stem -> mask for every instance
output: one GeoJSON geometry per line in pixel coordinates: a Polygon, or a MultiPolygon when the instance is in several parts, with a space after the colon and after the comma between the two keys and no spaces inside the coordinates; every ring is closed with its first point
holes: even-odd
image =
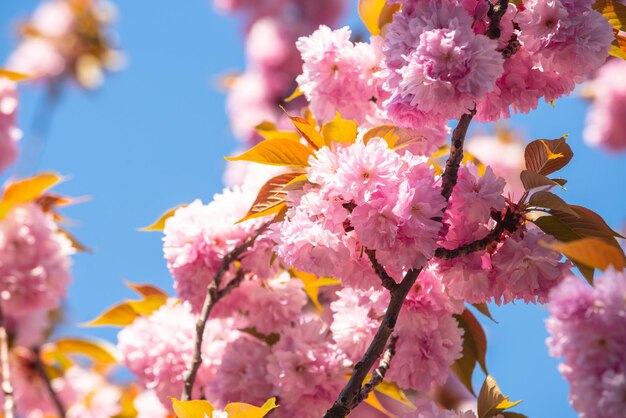
{"type": "Polygon", "coordinates": [[[40,350],[39,346],[32,349],[35,356],[35,360],[34,365],[35,369],[44,382],[51,398],[56,407],[58,416],[61,418],[65,418],[66,414],[65,409],[57,393],[53,387],[50,379],[43,363],[41,359],[40,350]]]}
{"type": "Polygon", "coordinates": [[[4,323],[4,314],[0,305],[0,359],[2,375],[2,390],[4,397],[3,408],[4,414],[4,418],[15,418],[15,407],[14,392],[11,380],[11,373],[9,359],[9,346],[8,335],[4,323]]]}
{"type": "Polygon", "coordinates": [[[200,316],[196,323],[196,334],[194,342],[194,350],[190,366],[184,376],[184,385],[181,397],[182,401],[187,401],[191,399],[192,391],[198,371],[202,361],[202,355],[201,351],[205,328],[211,312],[216,303],[228,294],[242,282],[246,272],[239,268],[236,277],[227,284],[223,289],[219,289],[223,277],[230,268],[230,265],[235,261],[249,248],[253,245],[257,237],[263,233],[269,226],[270,221],[260,227],[250,236],[228,254],[224,258],[213,280],[207,287],[207,291],[200,316]]]}
{"type": "Polygon", "coordinates": [[[398,339],[398,335],[392,335],[389,340],[389,342],[381,360],[379,365],[374,372],[371,379],[361,388],[361,392],[356,399],[356,403],[353,408],[366,399],[369,395],[379,384],[383,382],[386,373],[390,367],[392,359],[395,355],[396,345],[398,339]]]}
{"type": "Polygon", "coordinates": [[[497,39],[501,36],[500,22],[507,10],[509,2],[509,0],[500,0],[493,4],[489,3],[490,10],[489,8],[488,16],[490,20],[488,29],[486,35],[491,39],[497,39]]]}
{"type": "Polygon", "coordinates": [[[384,267],[378,261],[376,257],[376,251],[371,249],[366,249],[365,251],[377,275],[380,277],[383,287],[391,291],[399,285],[395,281],[386,271],[384,267]]]}
{"type": "MultiPolygon", "coordinates": [[[[422,270],[421,266],[419,269],[411,269],[405,275],[402,281],[390,290],[391,298],[381,324],[367,350],[359,362],[357,362],[349,380],[330,409],[325,413],[324,418],[343,418],[361,402],[357,399],[362,391],[362,384],[369,371],[383,352],[388,340],[392,334],[404,301],[408,293],[414,284],[422,270]]],[[[442,178],[442,195],[448,203],[458,177],[458,170],[463,157],[463,146],[468,127],[476,111],[475,108],[462,116],[453,132],[450,152],[442,178]]],[[[386,278],[380,277],[384,284],[386,278]]]]}

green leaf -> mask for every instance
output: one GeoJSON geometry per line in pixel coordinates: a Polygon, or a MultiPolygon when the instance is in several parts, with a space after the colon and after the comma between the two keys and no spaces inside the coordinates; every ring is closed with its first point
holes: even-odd
{"type": "Polygon", "coordinates": [[[463,342],[462,357],[456,360],[451,369],[472,394],[475,394],[472,385],[472,375],[477,362],[483,371],[487,374],[486,359],[485,361],[487,345],[485,334],[479,322],[469,310],[465,309],[461,315],[455,315],[455,317],[464,331],[463,342]]]}
{"type": "Polygon", "coordinates": [[[251,149],[236,157],[226,157],[226,160],[233,161],[248,161],[262,164],[278,166],[287,166],[306,167],[309,165],[308,160],[313,153],[310,149],[298,142],[290,139],[277,138],[275,139],[268,139],[258,144],[251,149]]]}
{"type": "Polygon", "coordinates": [[[238,223],[243,222],[249,219],[265,216],[279,212],[281,208],[285,206],[287,193],[284,189],[291,181],[301,176],[303,172],[297,171],[280,174],[270,179],[261,187],[253,204],[247,213],[238,223]]]}
{"type": "Polygon", "coordinates": [[[576,217],[580,216],[571,208],[569,204],[568,204],[556,195],[547,191],[538,191],[533,193],[529,200],[528,204],[533,207],[559,210],[563,212],[568,213],[576,217]]]}
{"type": "Polygon", "coordinates": [[[526,191],[528,191],[535,188],[548,186],[553,187],[556,185],[561,185],[559,183],[552,180],[541,174],[528,170],[523,170],[520,174],[520,178],[523,185],[526,191]]]}
{"type": "Polygon", "coordinates": [[[597,268],[601,270],[605,270],[612,265],[616,270],[621,271],[624,269],[625,261],[624,253],[619,248],[614,246],[599,238],[584,238],[576,241],[547,243],[546,246],[552,249],[560,252],[570,259],[591,268],[597,268]]]}
{"type": "Polygon", "coordinates": [[[545,176],[562,168],[573,158],[573,152],[566,142],[565,136],[558,139],[552,140],[541,139],[533,141],[526,146],[525,153],[525,161],[527,169],[534,172],[545,176]]]}
{"type": "Polygon", "coordinates": [[[507,409],[511,408],[521,403],[521,401],[511,402],[508,397],[503,395],[495,380],[492,376],[488,375],[486,378],[478,396],[477,405],[478,418],[490,418],[495,416],[507,409]]]}

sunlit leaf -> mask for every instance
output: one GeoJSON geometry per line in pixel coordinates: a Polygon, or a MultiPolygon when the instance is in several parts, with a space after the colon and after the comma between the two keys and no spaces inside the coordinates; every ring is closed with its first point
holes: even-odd
{"type": "Polygon", "coordinates": [[[296,87],[292,94],[283,100],[288,103],[303,95],[303,93],[300,89],[299,87],[296,87]]]}
{"type": "Polygon", "coordinates": [[[302,175],[302,172],[298,171],[296,172],[290,172],[281,174],[270,179],[260,189],[255,200],[245,216],[237,222],[242,222],[251,219],[277,213],[285,204],[285,199],[288,193],[284,189],[285,186],[295,179],[302,175]]]}
{"type": "Polygon", "coordinates": [[[126,303],[122,303],[111,307],[95,319],[83,325],[86,326],[126,326],[132,324],[136,318],[140,316],[133,308],[126,303]]]}
{"type": "Polygon", "coordinates": [[[582,238],[584,239],[566,242],[556,242],[545,244],[550,248],[562,253],[567,257],[590,268],[597,268],[601,270],[605,270],[612,265],[616,270],[620,271],[624,269],[625,262],[624,255],[619,248],[609,244],[605,241],[597,238],[582,238]]]}
{"type": "Polygon", "coordinates": [[[249,150],[236,157],[224,157],[230,161],[247,161],[276,166],[287,166],[306,167],[309,165],[308,160],[312,153],[310,149],[298,142],[288,139],[280,139],[268,139],[258,144],[249,150]]]}
{"type": "Polygon", "coordinates": [[[367,397],[363,402],[369,405],[383,414],[387,417],[390,418],[394,418],[397,416],[396,415],[386,409],[380,402],[375,392],[373,392],[373,391],[369,393],[367,397]]]}
{"type": "MultiPolygon", "coordinates": [[[[375,390],[405,405],[412,409],[416,409],[415,405],[410,401],[404,392],[398,386],[395,382],[383,381],[375,387],[375,390]]],[[[369,380],[371,376],[365,380],[369,380]]]]}
{"type": "Polygon", "coordinates": [[[149,315],[153,312],[157,310],[166,303],[167,299],[167,295],[151,295],[146,297],[142,300],[136,301],[132,301],[130,300],[126,302],[134,311],[140,315],[149,315]]]}
{"type": "Polygon", "coordinates": [[[8,70],[0,68],[0,77],[8,78],[9,79],[13,81],[21,81],[26,80],[30,78],[30,76],[25,74],[8,70]]]}
{"type": "Polygon", "coordinates": [[[626,6],[622,4],[617,1],[611,0],[598,0],[594,3],[593,7],[596,11],[600,12],[608,21],[610,25],[612,25],[614,29],[619,30],[623,30],[626,23],[626,6]]]}
{"type": "Polygon", "coordinates": [[[166,220],[173,216],[178,209],[186,206],[186,204],[182,204],[184,205],[179,205],[170,209],[161,215],[155,222],[150,225],[139,229],[139,231],[147,232],[154,231],[163,231],[165,227],[166,220]]]}
{"type": "Polygon", "coordinates": [[[573,158],[573,152],[566,142],[566,136],[553,140],[542,139],[533,141],[526,146],[525,153],[525,161],[527,169],[534,172],[545,176],[562,168],[573,158]]]}
{"type": "Polygon", "coordinates": [[[285,110],[285,112],[293,124],[296,129],[309,144],[315,149],[319,149],[325,145],[324,140],[321,135],[317,130],[315,124],[308,120],[304,118],[298,116],[294,116],[289,114],[285,110]]]}
{"type": "Polygon", "coordinates": [[[110,343],[103,341],[95,341],[76,338],[62,338],[53,343],[54,349],[65,354],[79,354],[87,357],[97,363],[108,365],[116,364],[119,360],[119,356],[114,347],[110,343]]]}
{"type": "Polygon", "coordinates": [[[278,130],[276,126],[273,122],[265,121],[256,126],[256,129],[259,134],[266,139],[288,139],[296,141],[300,141],[300,136],[297,132],[291,131],[278,130]]]}
{"type": "Polygon", "coordinates": [[[626,60],[626,36],[621,32],[615,30],[615,38],[611,45],[610,49],[609,54],[622,59],[626,60]]]}
{"type": "Polygon", "coordinates": [[[178,418],[206,418],[205,417],[211,418],[215,409],[208,401],[202,400],[181,401],[174,398],[171,398],[173,408],[175,413],[178,418]]]}
{"type": "Polygon", "coordinates": [[[244,403],[230,403],[225,406],[224,411],[228,413],[228,418],[262,418],[266,416],[270,411],[278,407],[276,403],[276,398],[272,398],[267,401],[260,407],[244,403]]]}
{"type": "Polygon", "coordinates": [[[520,178],[524,187],[527,191],[535,188],[544,187],[549,187],[560,186],[560,184],[550,179],[543,175],[530,170],[523,170],[520,174],[520,178]]]}
{"type": "Polygon", "coordinates": [[[393,14],[394,13],[399,10],[399,5],[396,4],[388,5],[385,0],[359,0],[358,5],[358,12],[361,19],[366,27],[372,35],[379,35],[383,26],[391,21],[393,14]]]}
{"type": "Polygon", "coordinates": [[[319,301],[319,288],[321,287],[341,284],[339,280],[330,278],[318,278],[314,274],[296,270],[292,268],[290,271],[293,277],[295,277],[303,282],[305,292],[317,309],[321,311],[323,308],[319,301]]]}
{"type": "Polygon", "coordinates": [[[571,208],[569,204],[568,204],[556,195],[547,191],[538,191],[533,193],[528,202],[529,206],[541,208],[553,209],[568,213],[576,217],[579,217],[578,213],[571,208]]]}
{"type": "Polygon", "coordinates": [[[465,309],[461,315],[456,315],[455,317],[464,331],[463,342],[462,357],[456,360],[451,369],[459,379],[468,389],[473,394],[475,393],[472,386],[472,377],[475,366],[478,363],[483,371],[487,374],[486,359],[486,352],[487,346],[486,337],[481,325],[475,317],[469,310],[465,309]]]}
{"type": "Polygon", "coordinates": [[[167,293],[155,286],[150,284],[138,284],[127,281],[125,281],[126,286],[140,294],[140,295],[145,297],[154,296],[162,296],[167,297],[167,293]]]}
{"type": "Polygon", "coordinates": [[[476,303],[471,305],[482,314],[494,322],[497,323],[497,322],[492,316],[489,309],[488,305],[485,303],[476,303]]]}
{"type": "Polygon", "coordinates": [[[355,121],[343,119],[337,111],[335,118],[331,121],[324,124],[322,128],[322,134],[326,145],[330,146],[331,142],[349,143],[353,143],[356,141],[358,125],[355,121]]]}
{"type": "Polygon", "coordinates": [[[33,177],[9,183],[5,188],[0,201],[0,220],[15,206],[31,202],[37,199],[47,190],[61,181],[62,179],[58,174],[52,173],[42,173],[33,177]]]}
{"type": "Polygon", "coordinates": [[[507,409],[508,409],[517,405],[522,401],[510,402],[508,397],[503,395],[495,380],[492,376],[488,375],[486,378],[478,396],[477,405],[478,418],[488,418],[493,417],[507,409]]]}
{"type": "Polygon", "coordinates": [[[385,140],[390,148],[394,149],[393,148],[399,139],[398,130],[394,125],[390,125],[380,125],[369,129],[363,136],[363,141],[366,145],[371,139],[379,137],[385,140]]]}
{"type": "Polygon", "coordinates": [[[90,249],[80,242],[75,236],[65,229],[64,228],[60,228],[59,227],[58,232],[65,236],[70,242],[73,249],[78,252],[91,252],[91,249],[90,249]]]}

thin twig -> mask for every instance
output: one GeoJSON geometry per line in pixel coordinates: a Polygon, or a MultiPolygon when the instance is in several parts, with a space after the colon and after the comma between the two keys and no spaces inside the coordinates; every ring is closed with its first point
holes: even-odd
{"type": "Polygon", "coordinates": [[[454,249],[447,249],[440,246],[435,252],[435,257],[438,258],[447,260],[467,255],[474,252],[484,250],[492,244],[500,241],[504,232],[514,233],[520,225],[520,214],[508,209],[504,217],[504,218],[498,221],[493,229],[484,237],[467,244],[461,246],[454,249]]]}
{"type": "MultiPolygon", "coordinates": [[[[356,398],[360,395],[363,381],[375,362],[382,354],[393,331],[405,299],[423,268],[409,270],[405,275],[402,281],[390,291],[391,298],[381,324],[367,350],[359,362],[355,364],[353,372],[349,380],[330,409],[325,413],[324,418],[343,418],[360,403],[356,398]]],[[[450,152],[442,178],[442,195],[448,203],[458,177],[458,170],[463,157],[463,147],[468,127],[476,111],[475,109],[462,116],[453,132],[450,152]]]]}
{"type": "Polygon", "coordinates": [[[495,4],[489,3],[489,9],[488,16],[490,20],[488,28],[486,34],[490,39],[497,39],[500,37],[501,33],[500,23],[502,18],[506,12],[509,4],[509,0],[498,0],[495,4]]]}
{"type": "Polygon", "coordinates": [[[45,367],[41,359],[40,348],[36,346],[33,350],[33,354],[35,355],[34,366],[35,369],[44,382],[51,398],[57,410],[58,418],[65,418],[66,414],[65,409],[57,393],[54,389],[48,374],[45,369],[45,367]]]}
{"type": "Polygon", "coordinates": [[[369,396],[369,395],[378,385],[382,383],[387,372],[390,367],[392,359],[395,355],[396,345],[398,339],[398,335],[392,335],[389,340],[389,342],[378,367],[374,371],[371,378],[361,389],[360,393],[355,400],[354,408],[369,396]]]}
{"type": "Polygon", "coordinates": [[[194,350],[190,366],[184,376],[184,385],[181,399],[184,401],[190,400],[198,370],[202,361],[202,355],[201,351],[204,333],[208,319],[213,308],[217,302],[229,293],[242,282],[246,272],[240,268],[237,274],[224,288],[220,290],[221,281],[233,262],[237,260],[245,251],[253,245],[257,237],[263,233],[271,223],[267,222],[258,229],[243,242],[225,256],[213,280],[207,287],[207,291],[200,316],[196,323],[196,334],[194,342],[194,350]]]}
{"type": "Polygon", "coordinates": [[[13,387],[11,381],[11,373],[9,359],[9,345],[8,336],[4,322],[4,316],[1,306],[0,309],[0,359],[2,375],[2,390],[4,398],[3,406],[4,418],[15,418],[15,404],[13,387]]]}
{"type": "Polygon", "coordinates": [[[376,251],[371,249],[365,249],[365,253],[366,253],[376,273],[380,278],[383,286],[390,291],[397,287],[398,285],[394,279],[390,276],[382,265],[378,262],[376,255],[376,251]]]}

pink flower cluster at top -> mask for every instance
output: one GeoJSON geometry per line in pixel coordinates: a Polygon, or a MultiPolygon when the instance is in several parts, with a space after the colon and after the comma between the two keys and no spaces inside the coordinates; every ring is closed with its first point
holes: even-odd
{"type": "Polygon", "coordinates": [[[570,402],[583,418],[605,418],[623,416],[626,406],[626,345],[626,273],[607,271],[603,276],[595,279],[595,284],[592,288],[577,277],[569,277],[550,294],[550,317],[547,321],[547,328],[551,334],[547,341],[552,356],[563,359],[558,368],[570,384],[570,402]]]}
{"type": "Polygon", "coordinates": [[[626,61],[619,59],[609,62],[602,67],[587,87],[592,97],[592,104],[586,119],[587,124],[584,131],[584,139],[589,145],[600,146],[612,151],[622,151],[626,150],[626,111],[626,61]]]}
{"type": "Polygon", "coordinates": [[[18,103],[16,87],[16,83],[10,79],[0,76],[0,174],[16,161],[18,151],[17,142],[21,136],[21,132],[17,127],[17,123],[16,119],[17,115],[18,103]]]}
{"type": "Polygon", "coordinates": [[[332,32],[323,27],[308,38],[301,38],[298,44],[304,62],[303,73],[297,80],[317,117],[327,119],[337,111],[359,121],[373,114],[391,120],[396,125],[415,129],[438,126],[476,108],[478,120],[491,121],[510,116],[510,112],[527,112],[537,107],[539,99],[553,100],[572,91],[575,85],[604,62],[613,37],[610,25],[600,14],[591,8],[593,1],[527,0],[519,8],[510,2],[495,33],[490,27],[488,3],[480,0],[401,0],[402,8],[379,37],[373,37],[371,44],[350,44],[348,29],[342,29],[332,32]]]}
{"type": "Polygon", "coordinates": [[[247,67],[244,73],[236,77],[229,89],[227,104],[232,129],[236,137],[245,143],[256,142],[260,139],[254,128],[263,121],[281,123],[281,114],[277,105],[295,89],[294,79],[301,72],[301,63],[294,43],[299,37],[313,32],[321,24],[334,25],[345,8],[346,0],[277,0],[265,1],[243,0],[214,0],[215,6],[219,11],[227,13],[240,13],[244,15],[247,67]]]}

